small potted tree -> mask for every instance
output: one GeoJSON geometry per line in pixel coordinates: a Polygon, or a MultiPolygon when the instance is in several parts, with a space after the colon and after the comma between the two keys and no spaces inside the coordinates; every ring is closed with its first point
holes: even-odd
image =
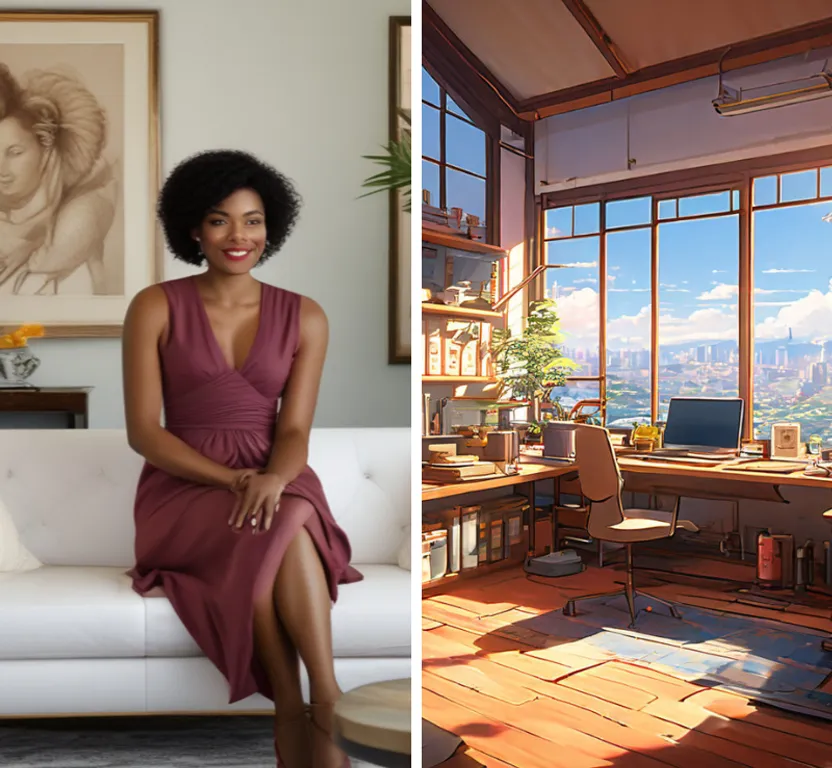
{"type": "Polygon", "coordinates": [[[492,344],[498,382],[498,396],[502,397],[507,394],[513,399],[528,401],[530,410],[529,426],[526,436],[538,442],[542,435],[541,403],[550,400],[553,388],[565,385],[567,375],[578,367],[575,362],[565,357],[560,348],[563,338],[560,328],[560,320],[556,312],[556,303],[549,298],[530,302],[527,323],[521,334],[513,336],[510,329],[495,329],[492,344]]]}

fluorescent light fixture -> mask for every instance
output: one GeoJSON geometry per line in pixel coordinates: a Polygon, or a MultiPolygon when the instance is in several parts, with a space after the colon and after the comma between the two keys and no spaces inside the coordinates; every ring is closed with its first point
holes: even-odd
{"type": "Polygon", "coordinates": [[[723,116],[731,116],[751,113],[814,100],[832,95],[832,74],[824,69],[821,73],[808,77],[782,83],[745,89],[734,89],[723,85],[720,74],[719,96],[711,102],[718,113],[723,116]]]}

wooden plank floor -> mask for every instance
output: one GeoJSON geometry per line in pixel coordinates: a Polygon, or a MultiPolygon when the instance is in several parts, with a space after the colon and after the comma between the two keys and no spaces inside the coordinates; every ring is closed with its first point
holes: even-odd
{"type": "MultiPolygon", "coordinates": [[[[423,599],[423,717],[460,737],[464,743],[442,768],[537,768],[613,766],[617,768],[773,768],[832,768],[832,723],[753,704],[738,694],[703,687],[628,661],[568,653],[558,647],[555,662],[546,653],[558,639],[513,625],[530,616],[561,608],[570,597],[617,590],[624,575],[621,566],[613,565],[601,569],[592,566],[576,576],[549,580],[526,576],[520,567],[457,583],[447,592],[423,599]]],[[[832,633],[832,596],[814,595],[785,606],[761,607],[758,598],[737,596],[737,582],[752,582],[755,570],[748,564],[723,560],[650,553],[648,565],[656,571],[638,571],[635,582],[645,593],[694,605],[771,618],[832,633]]]]}

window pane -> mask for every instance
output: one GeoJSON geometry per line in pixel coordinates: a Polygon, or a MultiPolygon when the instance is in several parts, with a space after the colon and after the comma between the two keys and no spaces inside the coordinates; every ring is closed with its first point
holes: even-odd
{"type": "Polygon", "coordinates": [[[732,194],[732,210],[740,210],[740,194],[739,190],[733,190],[731,194],[732,194]]]}
{"type": "Polygon", "coordinates": [[[447,186],[446,194],[447,198],[446,208],[450,209],[454,207],[462,208],[465,214],[472,214],[479,217],[482,224],[485,220],[486,200],[486,186],[484,180],[447,168],[446,182],[447,186]]]}
{"type": "Polygon", "coordinates": [[[818,255],[828,253],[831,225],[821,219],[830,206],[826,203],[767,210],[754,213],[755,310],[754,315],[754,432],[758,439],[770,439],[772,423],[779,421],[793,421],[801,424],[801,441],[806,442],[811,434],[821,435],[825,447],[832,445],[832,420],[829,415],[832,402],[830,323],[829,308],[832,304],[829,266],[818,255]]]}
{"type": "Polygon", "coordinates": [[[422,70],[422,99],[438,107],[440,106],[440,87],[427,71],[424,67],[422,70]]]}
{"type": "Polygon", "coordinates": [[[572,206],[568,206],[545,211],[545,233],[544,237],[548,239],[568,237],[572,236],[572,206]]]}
{"type": "Polygon", "coordinates": [[[727,212],[730,206],[730,194],[728,190],[724,192],[687,197],[679,199],[679,217],[697,216],[716,213],[727,212]]]}
{"type": "Polygon", "coordinates": [[[650,197],[637,198],[607,202],[606,207],[606,225],[608,229],[613,228],[646,224],[651,223],[651,207],[652,201],[650,197]]]}
{"type": "Polygon", "coordinates": [[[446,118],[446,163],[483,176],[486,172],[485,165],[486,161],[485,140],[485,135],[483,131],[448,114],[446,118]]]}
{"type": "Polygon", "coordinates": [[[824,197],[832,197],[832,167],[827,167],[820,170],[820,194],[824,197]]]}
{"type": "Polygon", "coordinates": [[[565,355],[580,365],[573,375],[580,376],[599,375],[599,293],[598,280],[599,236],[571,240],[567,239],[549,242],[546,246],[547,263],[569,265],[563,269],[551,269],[546,271],[546,297],[555,300],[564,338],[562,347],[565,355]]]}
{"type": "Polygon", "coordinates": [[[706,219],[660,224],[659,239],[659,419],[665,420],[670,397],[675,396],[701,396],[730,397],[738,395],[738,309],[739,215],[732,214],[706,219]]]}
{"type": "Polygon", "coordinates": [[[446,101],[446,109],[451,112],[465,119],[465,120],[473,122],[463,109],[451,98],[448,93],[446,101]]]}
{"type": "Polygon", "coordinates": [[[422,155],[433,159],[439,161],[441,157],[440,152],[440,111],[424,104],[422,106],[423,127],[422,146],[422,155]]]}
{"type": "Polygon", "coordinates": [[[783,174],[781,178],[781,202],[787,202],[814,199],[818,196],[816,187],[817,179],[817,173],[815,169],[810,170],[794,173],[783,174]]]}
{"type": "Polygon", "coordinates": [[[650,423],[651,270],[651,229],[640,229],[631,231],[610,233],[607,238],[607,427],[629,427],[635,422],[650,423]]]}
{"type": "Polygon", "coordinates": [[[677,202],[674,198],[670,200],[661,200],[658,204],[658,215],[659,219],[671,219],[677,217],[676,206],[677,202]]]}
{"type": "Polygon", "coordinates": [[[575,206],[575,235],[590,234],[598,233],[600,229],[600,202],[575,206]]]}
{"type": "Polygon", "coordinates": [[[440,207],[440,193],[439,166],[430,162],[422,161],[422,182],[423,190],[429,191],[429,197],[428,204],[434,207],[440,207]]]}
{"type": "Polygon", "coordinates": [[[753,200],[752,204],[755,206],[772,205],[777,202],[777,176],[768,176],[755,179],[753,183],[753,200]]]}

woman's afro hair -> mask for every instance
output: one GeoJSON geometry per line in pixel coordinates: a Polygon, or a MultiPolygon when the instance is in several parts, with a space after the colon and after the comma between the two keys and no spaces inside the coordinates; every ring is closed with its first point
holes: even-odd
{"type": "Polygon", "coordinates": [[[257,192],[263,201],[267,238],[267,243],[260,260],[260,264],[281,248],[293,228],[299,213],[301,199],[289,179],[273,168],[247,153],[235,150],[216,150],[199,153],[181,162],[169,175],[160,193],[158,205],[158,214],[169,247],[176,258],[196,266],[202,265],[204,258],[191,232],[199,227],[208,211],[239,189],[248,188],[257,192]]]}

